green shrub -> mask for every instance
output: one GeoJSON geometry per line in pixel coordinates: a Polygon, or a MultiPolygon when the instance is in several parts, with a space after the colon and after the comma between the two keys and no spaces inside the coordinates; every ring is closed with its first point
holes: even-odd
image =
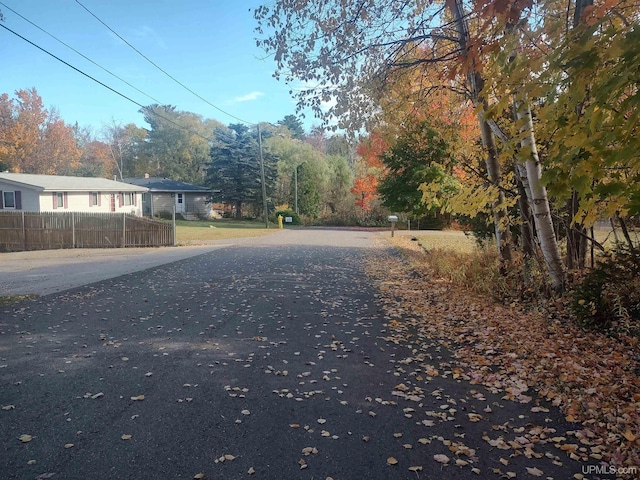
{"type": "Polygon", "coordinates": [[[583,327],[624,333],[634,335],[640,335],[640,253],[619,247],[599,261],[596,265],[572,291],[571,309],[576,316],[578,321],[583,327]]]}

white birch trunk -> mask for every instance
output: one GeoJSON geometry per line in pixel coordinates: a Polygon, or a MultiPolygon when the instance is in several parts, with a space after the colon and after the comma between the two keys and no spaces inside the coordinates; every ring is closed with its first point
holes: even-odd
{"type": "Polygon", "coordinates": [[[565,282],[565,272],[556,237],[552,220],[546,189],[541,181],[542,171],[537,150],[530,107],[524,102],[517,102],[516,107],[516,114],[519,121],[523,122],[520,131],[522,135],[520,143],[523,150],[528,153],[525,161],[520,164],[524,166],[528,183],[528,195],[533,214],[538,240],[554,290],[562,290],[565,282]]]}

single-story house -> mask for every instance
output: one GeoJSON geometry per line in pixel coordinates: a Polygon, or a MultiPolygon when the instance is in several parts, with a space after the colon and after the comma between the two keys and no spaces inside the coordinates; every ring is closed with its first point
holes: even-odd
{"type": "Polygon", "coordinates": [[[177,214],[182,214],[185,218],[196,217],[209,217],[211,213],[211,206],[208,200],[212,191],[205,187],[160,177],[151,177],[146,175],[142,178],[125,178],[124,181],[131,184],[147,188],[149,192],[143,196],[143,214],[151,217],[163,214],[172,214],[174,206],[177,214]]]}
{"type": "Polygon", "coordinates": [[[0,211],[57,212],[87,212],[91,213],[106,212],[113,212],[130,213],[142,217],[142,195],[147,192],[147,188],[102,178],[28,174],[16,173],[0,173],[0,211]]]}

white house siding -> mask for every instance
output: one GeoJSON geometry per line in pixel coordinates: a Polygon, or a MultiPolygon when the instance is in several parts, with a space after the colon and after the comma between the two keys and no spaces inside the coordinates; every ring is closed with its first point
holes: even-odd
{"type": "MultiPolygon", "coordinates": [[[[99,205],[90,205],[90,192],[61,192],[66,193],[67,201],[67,205],[56,205],[54,208],[54,192],[40,192],[39,199],[39,211],[54,212],[70,212],[105,213],[112,212],[111,207],[111,192],[97,192],[99,195],[99,205]]],[[[134,193],[135,199],[135,205],[120,206],[119,196],[121,192],[115,192],[115,212],[122,213],[130,213],[138,216],[142,216],[142,195],[139,193],[134,193]]]]}

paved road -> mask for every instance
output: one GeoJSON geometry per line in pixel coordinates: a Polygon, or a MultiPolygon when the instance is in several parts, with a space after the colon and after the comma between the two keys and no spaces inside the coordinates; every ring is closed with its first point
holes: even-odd
{"type": "MultiPolygon", "coordinates": [[[[554,466],[555,450],[541,460],[514,454],[491,446],[480,438],[500,425],[549,428],[560,416],[554,411],[536,415],[525,407],[446,375],[428,380],[415,373],[420,369],[406,360],[410,354],[418,361],[450,362],[449,354],[428,338],[420,348],[385,341],[388,321],[363,270],[363,259],[372,252],[375,233],[320,230],[285,232],[231,247],[220,247],[199,255],[0,309],[0,479],[191,479],[203,474],[209,479],[416,479],[500,478],[492,469],[518,472],[518,478],[525,478],[527,465],[558,479],[570,478],[581,468],[565,459],[554,466]],[[466,414],[486,408],[490,404],[495,412],[489,422],[469,423],[466,414]],[[434,455],[448,455],[452,460],[447,467],[434,460],[434,455]],[[399,463],[389,466],[387,458],[394,457],[399,463]]],[[[545,446],[536,445],[532,450],[543,455],[545,446]]]]}

